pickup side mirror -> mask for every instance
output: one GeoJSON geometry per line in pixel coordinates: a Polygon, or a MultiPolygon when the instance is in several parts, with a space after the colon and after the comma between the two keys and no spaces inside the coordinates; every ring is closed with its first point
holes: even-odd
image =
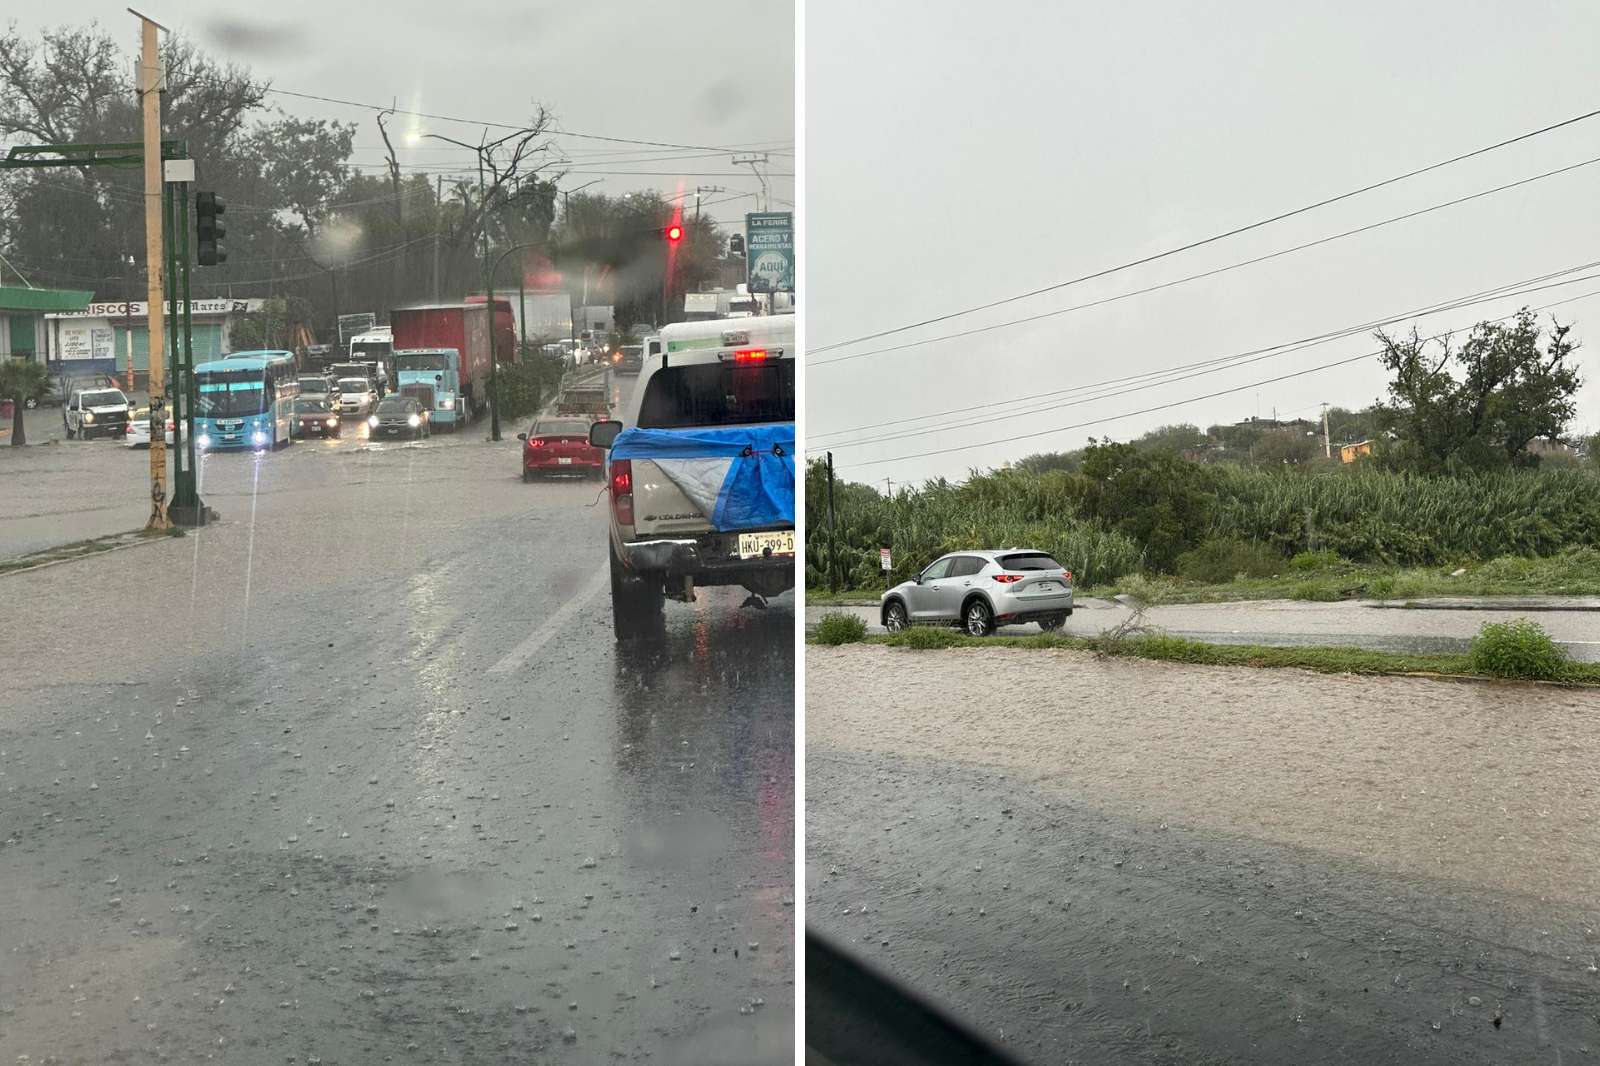
{"type": "Polygon", "coordinates": [[[589,432],[589,442],[591,446],[604,449],[610,449],[623,427],[621,422],[607,419],[592,423],[589,432]]]}

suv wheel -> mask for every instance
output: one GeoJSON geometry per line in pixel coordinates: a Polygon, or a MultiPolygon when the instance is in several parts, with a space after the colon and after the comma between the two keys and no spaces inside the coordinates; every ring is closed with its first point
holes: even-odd
{"type": "Polygon", "coordinates": [[[987,602],[980,598],[975,598],[965,607],[963,622],[965,631],[970,637],[986,637],[994,632],[993,614],[987,602]]]}
{"type": "Polygon", "coordinates": [[[659,584],[630,573],[622,565],[616,554],[614,544],[610,549],[610,564],[614,634],[617,640],[628,640],[651,636],[660,632],[664,626],[664,591],[659,584]]]}
{"type": "Polygon", "coordinates": [[[1052,632],[1060,629],[1065,621],[1065,615],[1056,615],[1039,621],[1039,626],[1042,632],[1052,632]]]}
{"type": "Polygon", "coordinates": [[[891,633],[899,632],[907,628],[909,622],[905,606],[900,600],[894,600],[885,609],[883,622],[885,630],[891,633]]]}

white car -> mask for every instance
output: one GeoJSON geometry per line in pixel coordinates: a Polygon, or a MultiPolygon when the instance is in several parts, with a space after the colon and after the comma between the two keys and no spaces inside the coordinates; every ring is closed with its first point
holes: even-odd
{"type": "MultiPolygon", "coordinates": [[[[148,410],[135,413],[129,423],[124,442],[128,448],[149,448],[151,443],[148,410]]],[[[174,422],[169,418],[165,434],[165,443],[170,447],[174,442],[174,422]]]]}
{"type": "Polygon", "coordinates": [[[347,377],[338,380],[339,398],[339,406],[342,414],[365,417],[371,414],[378,401],[378,396],[370,379],[347,377]]]}

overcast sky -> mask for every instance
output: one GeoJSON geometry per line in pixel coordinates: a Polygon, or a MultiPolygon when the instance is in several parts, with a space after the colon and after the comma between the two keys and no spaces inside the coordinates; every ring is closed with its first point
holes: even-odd
{"type": "MultiPolygon", "coordinates": [[[[1600,155],[1600,117],[1190,253],[949,322],[827,352],[820,347],[1021,293],[1218,233],[1600,107],[1592,60],[1600,7],[1582,2],[1284,4],[1275,0],[1127,5],[1079,2],[976,6],[954,0],[807,1],[806,16],[807,451],[830,449],[847,479],[912,481],[1083,445],[1090,434],[1127,439],[1160,424],[1233,422],[1253,415],[1318,418],[1320,402],[1358,408],[1381,396],[1386,378],[1374,359],[1148,414],[1114,417],[1356,356],[1375,347],[1367,332],[1227,371],[1053,410],[1019,413],[1005,401],[1048,393],[1278,345],[1600,259],[1600,164],[1204,280],[1025,325],[830,364],[824,360],[1076,305],[1220,267],[1600,155]],[[851,447],[850,440],[995,415],[990,423],[851,447]],[[882,422],[988,404],[968,414],[875,429],[882,422]]],[[[1552,309],[1587,343],[1578,425],[1600,430],[1600,295],[1552,309]]],[[[1420,319],[1425,335],[1600,289],[1594,280],[1420,319]]]]}
{"type": "MultiPolygon", "coordinates": [[[[138,8],[218,56],[247,66],[279,89],[463,118],[515,124],[528,120],[536,104],[546,105],[566,132],[715,148],[774,149],[769,166],[774,201],[794,198],[794,151],[794,18],[791,4],[705,0],[660,5],[607,0],[580,3],[428,2],[393,0],[381,6],[295,0],[245,4],[231,0],[149,0],[138,8]]],[[[646,188],[685,193],[691,206],[696,185],[725,187],[702,196],[708,216],[741,223],[758,187],[749,166],[734,167],[729,154],[614,142],[572,135],[555,138],[572,161],[564,188],[600,180],[590,191],[615,195],[646,188]]],[[[59,0],[10,14],[24,31],[36,32],[47,25],[100,23],[137,53],[138,21],[119,4],[59,0]]],[[[295,115],[361,122],[355,159],[381,173],[383,145],[371,111],[273,94],[267,101],[295,115]]],[[[475,174],[475,155],[463,149],[427,142],[399,154],[406,167],[460,167],[475,174]]],[[[462,141],[477,142],[482,125],[401,117],[390,129],[439,133],[462,141]]]]}

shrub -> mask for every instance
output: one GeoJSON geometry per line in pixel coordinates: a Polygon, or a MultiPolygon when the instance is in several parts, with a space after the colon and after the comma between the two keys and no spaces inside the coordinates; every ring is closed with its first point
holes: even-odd
{"type": "Polygon", "coordinates": [[[890,637],[889,643],[895,646],[921,650],[949,648],[961,642],[962,636],[952,630],[939,627],[914,626],[890,637]]]}
{"type": "Polygon", "coordinates": [[[1339,588],[1323,583],[1306,581],[1298,583],[1289,590],[1289,598],[1295,600],[1319,602],[1333,602],[1343,599],[1343,593],[1339,588]]]}
{"type": "Polygon", "coordinates": [[[499,405],[499,417],[503,421],[532,414],[537,411],[544,396],[544,370],[539,362],[519,363],[501,363],[496,369],[496,387],[490,390],[490,398],[499,405]]]}
{"type": "Polygon", "coordinates": [[[1538,624],[1523,618],[1504,623],[1486,623],[1472,643],[1469,653],[1470,664],[1476,672],[1500,678],[1544,680],[1557,680],[1565,674],[1568,666],[1566,654],[1538,624]]]}
{"type": "Polygon", "coordinates": [[[1289,562],[1290,569],[1297,571],[1310,571],[1337,568],[1344,564],[1344,560],[1337,552],[1330,549],[1322,549],[1314,551],[1303,551],[1293,556],[1289,562]]]}
{"type": "Polygon", "coordinates": [[[1396,593],[1396,580],[1392,575],[1384,574],[1375,577],[1368,581],[1366,588],[1366,593],[1369,598],[1378,599],[1387,599],[1394,598],[1396,593]]]}
{"type": "Polygon", "coordinates": [[[1170,600],[1178,588],[1172,580],[1155,575],[1137,573],[1128,576],[1117,583],[1120,591],[1139,603],[1150,606],[1162,604],[1170,600]]]}
{"type": "Polygon", "coordinates": [[[862,641],[866,634],[866,622],[856,614],[841,612],[829,612],[822,615],[818,621],[815,636],[818,643],[828,645],[839,645],[862,641]]]}
{"type": "Polygon", "coordinates": [[[1241,574],[1250,577],[1266,577],[1282,568],[1282,556],[1266,544],[1233,538],[1214,538],[1206,541],[1196,548],[1177,556],[1176,570],[1179,575],[1190,580],[1208,584],[1226,583],[1241,574]]]}

